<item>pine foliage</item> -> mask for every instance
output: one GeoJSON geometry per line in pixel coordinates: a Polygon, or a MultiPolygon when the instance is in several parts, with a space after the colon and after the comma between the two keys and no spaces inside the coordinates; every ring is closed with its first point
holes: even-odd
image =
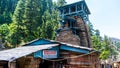
{"type": "Polygon", "coordinates": [[[55,8],[57,8],[57,4],[52,2],[52,0],[34,0],[36,1],[30,0],[20,0],[15,2],[17,2],[17,4],[15,8],[14,12],[12,12],[11,19],[11,23],[7,26],[9,31],[7,35],[4,36],[6,37],[5,41],[11,45],[13,46],[11,47],[16,47],[20,45],[22,43],[26,42],[39,38],[51,39],[55,39],[55,30],[57,29],[58,25],[59,18],[57,9],[55,8]]]}

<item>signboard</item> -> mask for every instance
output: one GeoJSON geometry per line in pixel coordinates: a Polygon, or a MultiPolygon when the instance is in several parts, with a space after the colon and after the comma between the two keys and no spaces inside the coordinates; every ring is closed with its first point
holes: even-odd
{"type": "Polygon", "coordinates": [[[57,51],[55,50],[43,50],[43,57],[44,59],[57,58],[57,51]]]}

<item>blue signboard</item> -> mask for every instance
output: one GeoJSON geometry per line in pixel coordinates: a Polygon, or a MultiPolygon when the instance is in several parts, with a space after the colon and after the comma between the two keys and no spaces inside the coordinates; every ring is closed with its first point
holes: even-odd
{"type": "Polygon", "coordinates": [[[41,50],[34,53],[34,57],[36,58],[40,58],[38,57],[45,59],[49,59],[58,58],[59,56],[59,47],[54,47],[50,49],[41,50]]]}

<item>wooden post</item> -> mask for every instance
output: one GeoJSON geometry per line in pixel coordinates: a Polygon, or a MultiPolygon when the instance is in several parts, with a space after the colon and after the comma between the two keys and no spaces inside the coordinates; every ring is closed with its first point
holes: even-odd
{"type": "Polygon", "coordinates": [[[8,60],[8,68],[11,68],[10,62],[8,60]]]}
{"type": "Polygon", "coordinates": [[[55,68],[55,61],[53,61],[53,68],[55,68]]]}

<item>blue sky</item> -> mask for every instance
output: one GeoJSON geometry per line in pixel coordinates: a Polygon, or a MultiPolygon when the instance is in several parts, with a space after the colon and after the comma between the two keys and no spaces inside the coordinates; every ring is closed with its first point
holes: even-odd
{"type": "Polygon", "coordinates": [[[101,33],[102,37],[104,35],[106,35],[110,37],[115,37],[120,39],[120,3],[119,5],[120,1],[120,0],[86,0],[88,6],[91,12],[90,19],[90,20],[94,26],[95,29],[99,29],[101,33]]]}
{"type": "MultiPolygon", "coordinates": [[[[108,35],[106,36],[118,38],[120,39],[120,0],[85,0],[87,4],[89,9],[91,12],[90,16],[88,17],[90,17],[90,21],[91,21],[94,27],[94,29],[99,29],[101,33],[101,36],[108,35]]],[[[73,3],[81,0],[66,0],[68,4],[69,3],[73,3]]]]}

